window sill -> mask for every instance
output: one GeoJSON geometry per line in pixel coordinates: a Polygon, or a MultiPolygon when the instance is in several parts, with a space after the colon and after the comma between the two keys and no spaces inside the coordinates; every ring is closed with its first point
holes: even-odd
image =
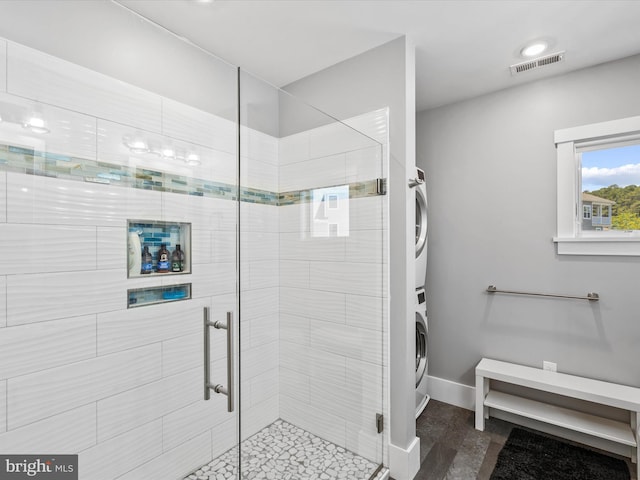
{"type": "Polygon", "coordinates": [[[560,255],[595,255],[618,256],[640,256],[640,237],[636,236],[628,236],[626,237],[555,237],[552,239],[557,245],[557,253],[560,255]]]}

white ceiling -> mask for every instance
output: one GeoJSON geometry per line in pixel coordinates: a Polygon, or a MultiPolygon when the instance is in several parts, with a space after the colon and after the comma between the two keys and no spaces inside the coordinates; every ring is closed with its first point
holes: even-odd
{"type": "Polygon", "coordinates": [[[271,83],[280,87],[405,34],[416,46],[416,82],[417,110],[427,109],[498,90],[536,79],[559,74],[640,53],[640,0],[275,0],[216,0],[208,2],[192,0],[117,0],[122,4],[233,64],[237,65],[271,83]],[[523,60],[518,53],[525,43],[536,39],[545,39],[552,45],[549,52],[566,51],[565,61],[513,78],[508,67],[523,60]]]}

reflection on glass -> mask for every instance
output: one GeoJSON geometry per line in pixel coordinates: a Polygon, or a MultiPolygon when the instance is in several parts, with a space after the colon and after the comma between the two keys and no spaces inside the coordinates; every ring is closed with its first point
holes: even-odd
{"type": "Polygon", "coordinates": [[[311,225],[311,233],[313,237],[344,237],[349,236],[349,185],[336,186],[316,189],[312,190],[311,215],[312,220],[311,225]]]}

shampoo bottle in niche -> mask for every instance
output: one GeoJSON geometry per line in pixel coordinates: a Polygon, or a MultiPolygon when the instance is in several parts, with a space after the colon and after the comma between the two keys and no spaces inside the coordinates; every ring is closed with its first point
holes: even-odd
{"type": "Polygon", "coordinates": [[[158,251],[157,258],[157,273],[165,273],[169,272],[170,265],[169,260],[169,253],[166,248],[166,244],[161,244],[160,250],[158,251]]]}
{"type": "Polygon", "coordinates": [[[143,247],[142,257],[141,270],[141,274],[151,274],[153,270],[153,259],[148,246],[143,247]]]}
{"type": "Polygon", "coordinates": [[[172,254],[171,267],[171,272],[182,272],[184,268],[184,253],[181,249],[181,245],[177,243],[176,248],[172,254]]]}

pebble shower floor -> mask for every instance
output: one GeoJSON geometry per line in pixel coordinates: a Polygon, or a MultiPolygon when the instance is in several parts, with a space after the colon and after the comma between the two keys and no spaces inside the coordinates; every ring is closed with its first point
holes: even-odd
{"type": "MultiPolygon", "coordinates": [[[[369,480],[377,468],[377,464],[282,420],[278,420],[242,443],[242,480],[261,480],[266,479],[289,480],[332,480],[336,479],[355,480],[369,480]]],[[[238,449],[233,448],[211,462],[184,478],[184,480],[239,480],[237,473],[238,449]]],[[[383,469],[373,480],[382,479],[387,469],[383,469]]]]}

